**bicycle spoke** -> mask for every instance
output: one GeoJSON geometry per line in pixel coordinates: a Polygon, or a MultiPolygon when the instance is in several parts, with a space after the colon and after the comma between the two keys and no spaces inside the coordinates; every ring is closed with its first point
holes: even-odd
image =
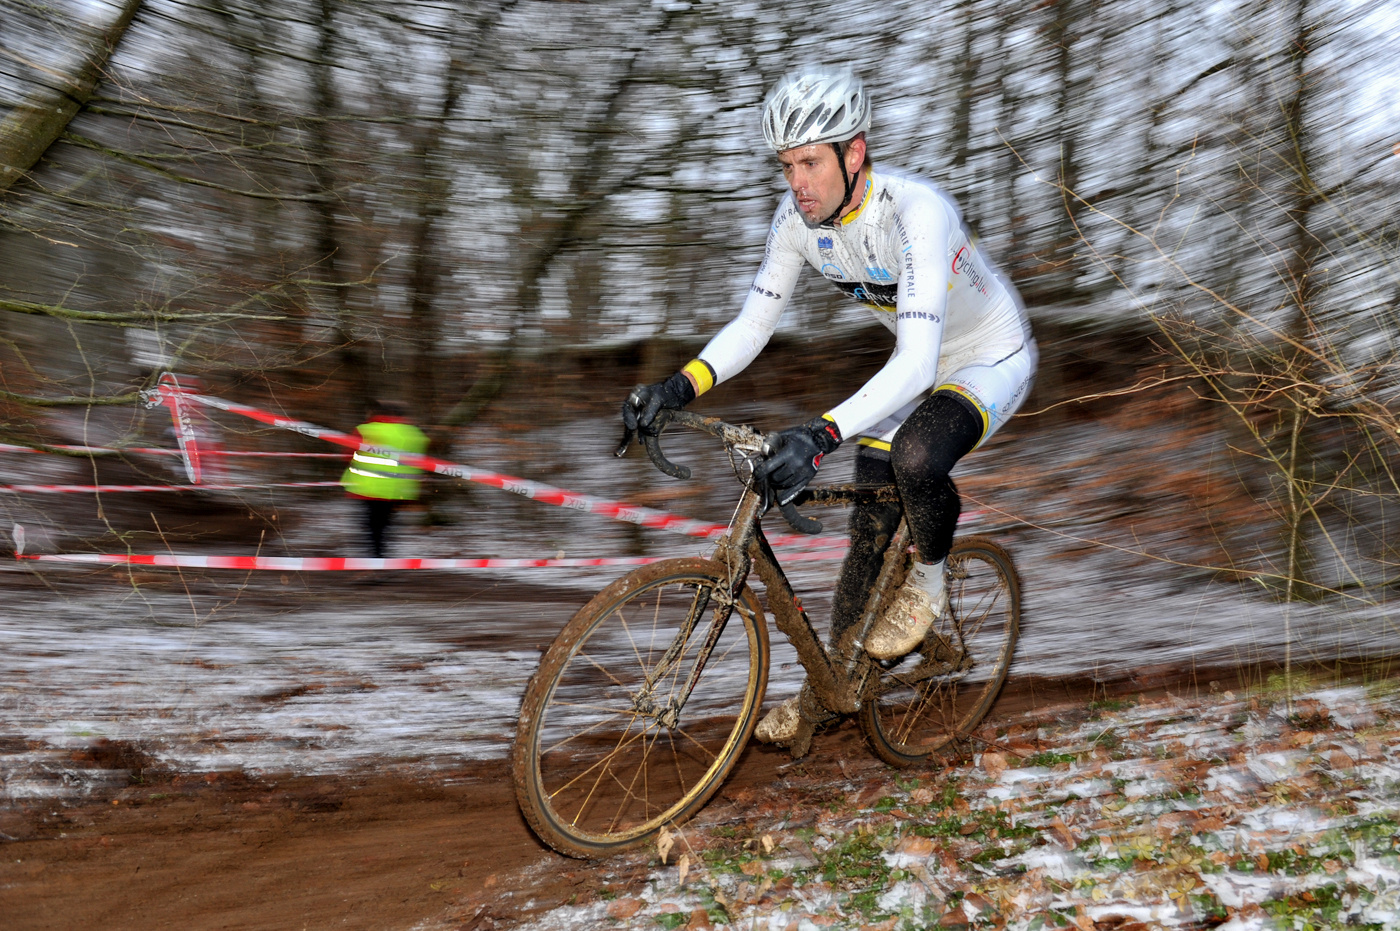
{"type": "Polygon", "coordinates": [[[717,754],[703,744],[687,730],[682,728],[677,728],[676,731],[689,742],[694,745],[701,752],[711,759],[717,758],[717,754]]]}
{"type": "Polygon", "coordinates": [[[643,568],[603,593],[574,618],[561,636],[562,651],[547,654],[522,706],[522,732],[517,736],[515,772],[521,787],[517,793],[530,825],[554,848],[580,856],[608,852],[653,834],[665,823],[682,820],[707,800],[734,764],[755,718],[766,677],[767,645],[760,606],[750,589],[741,589],[739,618],[725,595],[728,572],[710,561],[690,559],[643,568]],[[687,704],[696,719],[681,727],[677,716],[687,704]]]}
{"type": "MultiPolygon", "coordinates": [[[[630,726],[624,732],[617,745],[604,756],[570,780],[548,794],[551,799],[572,786],[581,779],[585,778],[594,770],[602,767],[606,770],[609,762],[618,752],[641,737],[645,735],[645,729],[636,737],[629,741],[623,742],[630,730],[630,726]]],[[[594,785],[590,790],[590,794],[596,790],[597,783],[596,779],[594,785]]]]}
{"type": "MultiPolygon", "coordinates": [[[[611,723],[608,719],[604,718],[546,747],[541,747],[541,753],[545,754],[555,752],[566,745],[583,737],[611,723]]],[[[564,707],[587,709],[593,709],[616,718],[628,718],[635,719],[638,715],[631,709],[622,710],[606,707],[562,702],[558,704],[564,707]]]]}
{"type": "Polygon", "coordinates": [[[585,651],[579,651],[578,656],[586,661],[620,688],[628,687],[612,673],[610,669],[602,664],[585,651]]]}
{"type": "Polygon", "coordinates": [[[950,557],[949,613],[920,648],[922,658],[912,671],[893,671],[882,678],[860,722],[875,753],[894,765],[910,765],[974,729],[991,706],[1004,679],[1019,629],[1019,594],[1009,558],[995,543],[981,539],[956,542],[950,557]]]}

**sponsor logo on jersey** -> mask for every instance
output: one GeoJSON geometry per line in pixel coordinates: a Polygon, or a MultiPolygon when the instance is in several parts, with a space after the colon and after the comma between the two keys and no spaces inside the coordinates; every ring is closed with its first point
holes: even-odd
{"type": "Polygon", "coordinates": [[[911,247],[910,238],[901,217],[896,216],[894,220],[894,227],[905,252],[911,247]]]}
{"type": "Polygon", "coordinates": [[[823,264],[820,269],[820,273],[831,280],[842,281],[846,280],[846,276],[842,270],[834,264],[829,262],[823,264]]]}
{"type": "Polygon", "coordinates": [[[837,287],[857,301],[867,305],[891,309],[896,306],[897,298],[897,285],[889,284],[868,284],[852,282],[838,282],[837,287]]]}
{"type": "Polygon", "coordinates": [[[781,295],[777,293],[759,286],[758,284],[754,284],[750,287],[753,292],[772,299],[779,300],[781,299],[781,295]]]}
{"type": "Polygon", "coordinates": [[[876,281],[889,281],[894,280],[894,275],[888,270],[879,266],[866,266],[865,271],[867,276],[876,281]]]}
{"type": "Polygon", "coordinates": [[[970,246],[963,246],[956,253],[952,263],[952,273],[956,276],[962,276],[968,285],[984,295],[989,293],[987,280],[976,264],[974,252],[970,246]]]}
{"type": "Polygon", "coordinates": [[[828,236],[820,236],[817,241],[818,249],[824,252],[830,252],[834,247],[834,243],[832,238],[828,236]]]}
{"type": "Polygon", "coordinates": [[[938,314],[922,311],[904,311],[897,314],[897,319],[919,319],[928,320],[932,322],[939,322],[941,318],[938,314]]]}

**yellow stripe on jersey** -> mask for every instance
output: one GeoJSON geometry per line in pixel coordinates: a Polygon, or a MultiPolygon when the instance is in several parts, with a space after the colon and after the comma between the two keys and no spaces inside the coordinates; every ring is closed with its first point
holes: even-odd
{"type": "MultiPolygon", "coordinates": [[[[953,384],[944,384],[937,387],[933,393],[940,391],[949,391],[967,399],[980,416],[982,421],[982,437],[985,437],[990,427],[990,417],[989,413],[983,404],[977,397],[960,386],[953,384]]],[[[981,436],[978,441],[980,445],[981,436]]]]}
{"type": "Polygon", "coordinates": [[[890,442],[873,437],[863,436],[857,440],[857,445],[878,449],[889,452],[891,448],[890,442]]]}
{"type": "Polygon", "coordinates": [[[689,375],[697,385],[697,396],[704,394],[715,385],[715,374],[709,364],[698,358],[688,363],[683,367],[682,372],[689,375]]]}

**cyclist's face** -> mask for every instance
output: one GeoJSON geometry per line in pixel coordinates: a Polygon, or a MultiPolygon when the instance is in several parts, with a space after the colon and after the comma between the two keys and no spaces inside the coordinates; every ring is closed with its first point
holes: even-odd
{"type": "MultiPolygon", "coordinates": [[[[841,170],[834,147],[828,143],[820,143],[787,150],[777,154],[783,173],[799,209],[809,222],[818,223],[832,215],[841,203],[845,192],[841,170]]],[[[853,177],[863,164],[865,153],[864,139],[857,138],[844,147],[848,174],[853,177]]],[[[849,212],[850,204],[841,213],[849,212]]],[[[859,192],[853,191],[853,198],[859,192]]]]}

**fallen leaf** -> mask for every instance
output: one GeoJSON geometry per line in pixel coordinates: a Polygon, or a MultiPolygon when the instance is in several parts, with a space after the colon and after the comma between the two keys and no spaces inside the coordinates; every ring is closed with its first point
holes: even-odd
{"type": "Polygon", "coordinates": [[[660,831],[657,841],[657,848],[662,864],[666,864],[668,855],[674,844],[674,839],[671,833],[667,827],[663,826],[660,831]]]}
{"type": "Polygon", "coordinates": [[[678,865],[678,884],[684,884],[690,868],[690,863],[688,855],[684,854],[679,858],[678,865]]]}
{"type": "Polygon", "coordinates": [[[1073,850],[1077,845],[1077,840],[1073,832],[1058,814],[1050,823],[1050,827],[1059,841],[1068,849],[1073,850]]]}
{"type": "Polygon", "coordinates": [[[926,858],[932,854],[934,848],[933,839],[916,835],[910,835],[901,840],[898,847],[899,852],[908,856],[920,858],[926,858]]]}
{"type": "Polygon", "coordinates": [[[620,898],[610,902],[606,908],[607,917],[623,920],[633,917],[641,908],[643,904],[640,899],[632,898],[620,898]]]}

